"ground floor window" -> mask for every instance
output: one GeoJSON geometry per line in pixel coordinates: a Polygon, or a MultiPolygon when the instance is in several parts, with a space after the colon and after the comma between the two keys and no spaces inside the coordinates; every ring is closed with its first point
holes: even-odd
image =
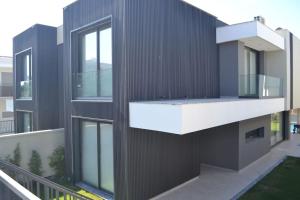
{"type": "Polygon", "coordinates": [[[82,181],[92,186],[110,193],[114,193],[113,155],[113,128],[112,124],[98,122],[92,121],[81,120],[80,125],[81,134],[80,132],[81,140],[80,139],[81,146],[81,181],[82,181]]]}
{"type": "Polygon", "coordinates": [[[289,114],[289,121],[290,129],[290,133],[300,133],[300,109],[293,109],[295,110],[291,110],[289,114]]]}
{"type": "Polygon", "coordinates": [[[30,112],[19,112],[18,110],[17,115],[17,121],[18,125],[17,129],[19,133],[27,132],[31,132],[32,130],[32,113],[30,112]]]}
{"type": "Polygon", "coordinates": [[[271,146],[272,146],[283,140],[283,114],[281,113],[275,113],[271,115],[271,137],[270,135],[271,142],[271,146]]]}

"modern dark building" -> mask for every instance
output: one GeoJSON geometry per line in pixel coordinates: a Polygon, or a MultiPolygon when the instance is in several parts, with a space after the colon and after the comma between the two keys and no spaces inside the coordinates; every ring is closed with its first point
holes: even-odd
{"type": "Polygon", "coordinates": [[[17,125],[24,127],[29,118],[33,129],[48,129],[63,125],[59,123],[64,121],[65,135],[65,152],[67,176],[78,186],[108,199],[127,200],[140,200],[153,198],[196,177],[201,178],[201,165],[209,165],[239,171],[269,152],[273,146],[288,138],[293,125],[299,123],[300,93],[296,88],[300,78],[294,74],[300,72],[300,62],[297,56],[300,50],[300,40],[287,30],[279,29],[275,31],[267,27],[262,17],[257,17],[252,21],[232,25],[228,25],[214,16],[180,0],[153,0],[149,1],[133,0],[79,0],[64,8],[64,30],[37,25],[14,38],[16,98],[15,103],[17,125]],[[56,36],[56,32],[63,33],[63,39],[56,36]]]}
{"type": "Polygon", "coordinates": [[[13,51],[14,57],[14,107],[16,132],[25,132],[58,128],[63,126],[62,116],[63,110],[60,110],[59,99],[62,99],[63,93],[59,94],[59,88],[62,88],[61,81],[59,75],[59,66],[62,67],[62,55],[59,55],[63,46],[57,44],[57,28],[38,24],[31,27],[22,33],[16,36],[13,41],[14,45],[13,51]]]}
{"type": "MultiPolygon", "coordinates": [[[[259,19],[245,24],[229,26],[204,11],[177,0],[131,1],[79,0],[64,9],[64,42],[65,123],[68,172],[75,182],[86,188],[91,186],[112,195],[116,199],[148,199],[200,175],[202,163],[237,170],[241,169],[270,151],[272,134],[279,136],[274,139],[273,144],[283,139],[285,114],[280,112],[285,111],[282,77],[271,77],[273,69],[268,68],[268,56],[285,49],[285,42],[282,36],[266,27],[259,19]],[[251,31],[248,35],[235,35],[235,28],[251,31]],[[272,130],[271,123],[276,123],[276,129],[272,130]],[[259,27],[263,32],[255,32],[259,27]]],[[[281,71],[285,70],[284,66],[279,66],[281,71]]]]}

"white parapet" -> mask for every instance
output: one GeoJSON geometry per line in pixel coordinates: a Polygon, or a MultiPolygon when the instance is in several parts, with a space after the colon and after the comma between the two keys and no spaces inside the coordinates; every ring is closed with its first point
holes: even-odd
{"type": "Polygon", "coordinates": [[[210,128],[249,119],[274,113],[284,111],[284,98],[260,99],[249,99],[227,98],[222,98],[218,99],[205,99],[183,100],[158,101],[142,102],[129,102],[130,116],[130,127],[135,128],[151,130],[182,135],[185,134],[210,128]]]}
{"type": "Polygon", "coordinates": [[[268,51],[283,50],[285,46],[284,43],[284,38],[280,35],[265,25],[257,21],[248,22],[237,24],[218,27],[216,31],[216,38],[217,44],[234,41],[239,41],[243,42],[246,46],[250,47],[259,51],[268,51]]]}

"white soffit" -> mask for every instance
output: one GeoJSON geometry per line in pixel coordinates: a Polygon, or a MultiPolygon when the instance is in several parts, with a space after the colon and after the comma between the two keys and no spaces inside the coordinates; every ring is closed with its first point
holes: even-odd
{"type": "Polygon", "coordinates": [[[284,109],[284,98],[264,99],[244,99],[223,98],[219,99],[206,99],[184,100],[163,101],[141,102],[133,102],[129,103],[130,115],[130,127],[176,134],[181,135],[214,127],[257,117],[283,111],[284,109]]]}
{"type": "Polygon", "coordinates": [[[257,21],[247,22],[238,24],[230,25],[217,28],[216,33],[216,40],[218,44],[233,41],[239,41],[243,42],[246,46],[250,47],[259,51],[267,51],[284,50],[284,38],[280,35],[265,25],[257,21]]]}

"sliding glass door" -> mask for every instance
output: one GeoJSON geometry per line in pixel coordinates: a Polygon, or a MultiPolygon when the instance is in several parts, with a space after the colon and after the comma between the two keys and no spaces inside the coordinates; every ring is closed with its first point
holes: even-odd
{"type": "Polygon", "coordinates": [[[98,165],[97,160],[98,156],[97,145],[97,123],[91,122],[87,122],[83,121],[82,124],[82,140],[81,138],[82,146],[82,154],[81,158],[82,174],[82,181],[83,181],[91,185],[91,186],[98,187],[99,183],[98,182],[98,165]]]}
{"type": "Polygon", "coordinates": [[[30,112],[25,112],[17,111],[17,131],[18,133],[31,132],[32,130],[32,113],[30,112]]]}
{"type": "Polygon", "coordinates": [[[272,146],[283,140],[283,117],[282,113],[275,113],[271,115],[271,134],[270,138],[271,142],[271,146],[272,146]]]}
{"type": "Polygon", "coordinates": [[[244,64],[240,69],[240,96],[249,96],[249,97],[258,95],[258,88],[257,90],[258,82],[258,53],[255,51],[245,47],[244,52],[244,64]]]}
{"type": "Polygon", "coordinates": [[[112,124],[90,121],[81,121],[81,180],[86,183],[94,187],[112,194],[114,192],[113,155],[113,129],[112,124]]]}

